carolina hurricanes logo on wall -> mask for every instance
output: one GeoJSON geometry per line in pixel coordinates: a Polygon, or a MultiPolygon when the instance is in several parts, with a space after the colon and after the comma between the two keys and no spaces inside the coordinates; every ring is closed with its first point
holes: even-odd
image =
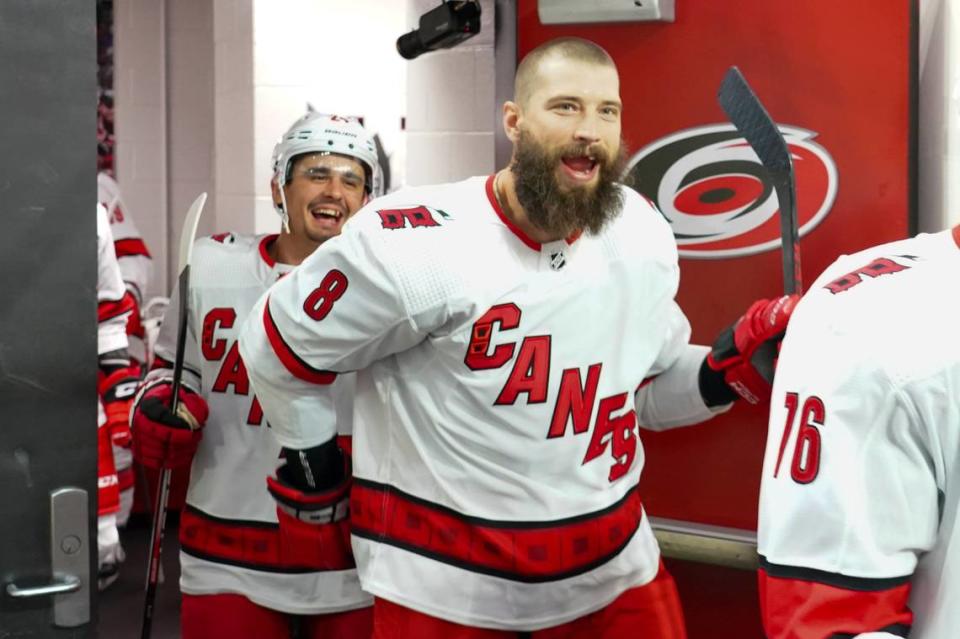
{"type": "MultiPolygon", "coordinates": [[[[627,171],[635,189],[654,202],[672,226],[681,257],[710,259],[753,254],[780,248],[780,234],[776,193],[755,153],[731,123],[686,129],[660,139],[643,148],[631,158],[627,171]]],[[[800,235],[808,233],[829,213],[835,199],[838,181],[836,165],[827,150],[813,141],[817,133],[804,129],[781,125],[780,129],[791,152],[795,173],[800,235]]]]}

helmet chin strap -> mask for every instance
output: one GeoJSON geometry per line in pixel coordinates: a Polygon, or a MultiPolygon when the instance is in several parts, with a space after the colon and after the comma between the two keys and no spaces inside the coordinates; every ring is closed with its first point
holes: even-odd
{"type": "Polygon", "coordinates": [[[289,217],[284,189],[280,182],[279,178],[275,178],[280,194],[281,201],[280,214],[282,222],[282,227],[285,232],[289,234],[291,233],[289,225],[289,217]]]}

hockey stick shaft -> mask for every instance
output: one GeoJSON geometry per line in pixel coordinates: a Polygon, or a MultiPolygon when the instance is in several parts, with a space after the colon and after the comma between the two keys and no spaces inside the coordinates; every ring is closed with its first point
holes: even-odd
{"type": "Polygon", "coordinates": [[[730,120],[754,150],[768,174],[777,195],[779,208],[782,248],[783,286],[785,294],[802,293],[803,289],[795,190],[794,170],[790,151],[779,129],[737,67],[733,66],[727,72],[721,84],[718,94],[718,101],[730,120]]]}
{"type": "MultiPolygon", "coordinates": [[[[172,471],[165,467],[161,472],[153,509],[154,515],[151,528],[150,549],[141,632],[141,639],[150,639],[159,575],[160,565],[172,471]]],[[[171,413],[176,414],[179,407],[179,391],[182,380],[187,327],[187,296],[189,292],[189,264],[186,264],[178,279],[179,306],[178,311],[178,327],[172,385],[171,413]]]]}
{"type": "MultiPolygon", "coordinates": [[[[190,288],[189,283],[192,248],[199,220],[207,195],[203,192],[192,204],[185,219],[180,240],[178,291],[179,299],[177,337],[172,387],[171,412],[176,415],[179,407],[179,392],[183,376],[190,288]]],[[[165,468],[161,470],[160,479],[154,506],[150,542],[150,550],[141,629],[141,639],[149,639],[151,633],[156,597],[171,475],[170,469],[165,468]]]]}

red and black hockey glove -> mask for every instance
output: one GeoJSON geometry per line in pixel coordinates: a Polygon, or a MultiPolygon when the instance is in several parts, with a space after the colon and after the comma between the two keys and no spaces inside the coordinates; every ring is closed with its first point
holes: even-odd
{"type": "Polygon", "coordinates": [[[326,570],[342,570],[355,566],[350,544],[349,509],[349,496],[352,480],[350,458],[339,449],[335,439],[323,445],[305,450],[282,449],[286,462],[277,469],[276,476],[267,478],[267,488],[276,502],[281,538],[281,558],[284,565],[326,570]]]}
{"type": "Polygon", "coordinates": [[[718,336],[700,371],[700,391],[708,405],[721,405],[740,397],[753,404],[769,401],[779,348],[790,317],[799,299],[799,295],[791,295],[769,300],[758,300],[751,305],[745,314],[718,336]]]}
{"type": "Polygon", "coordinates": [[[202,429],[209,415],[209,409],[203,397],[181,385],[179,395],[180,401],[176,415],[171,411],[172,385],[168,379],[150,385],[144,390],[135,407],[132,418],[133,434],[133,454],[135,459],[144,466],[152,469],[175,468],[190,464],[202,437],[202,429]]]}
{"type": "Polygon", "coordinates": [[[98,389],[106,416],[106,422],[105,427],[113,444],[122,447],[130,447],[131,435],[129,424],[131,405],[140,384],[140,370],[138,365],[131,365],[114,369],[108,374],[101,370],[98,379],[98,389]]]}

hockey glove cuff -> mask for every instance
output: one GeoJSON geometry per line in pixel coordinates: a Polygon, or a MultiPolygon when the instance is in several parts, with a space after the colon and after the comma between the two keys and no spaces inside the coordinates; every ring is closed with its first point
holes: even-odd
{"type": "MultiPolygon", "coordinates": [[[[291,473],[291,465],[289,461],[278,468],[276,477],[267,477],[267,487],[276,502],[284,563],[324,570],[342,570],[355,566],[350,545],[349,510],[349,494],[352,483],[349,456],[338,456],[339,467],[336,474],[340,476],[339,482],[325,489],[313,490],[290,482],[299,482],[299,473],[291,473]]],[[[284,449],[285,456],[302,452],[284,449]]]]}
{"type": "Polygon", "coordinates": [[[176,415],[171,411],[172,385],[169,380],[162,380],[145,388],[138,399],[132,417],[134,458],[144,466],[152,469],[175,468],[190,464],[202,437],[202,429],[209,415],[209,409],[203,397],[183,386],[180,387],[178,409],[176,415]]]}
{"type": "Polygon", "coordinates": [[[98,391],[101,397],[106,417],[106,427],[113,445],[126,448],[130,446],[131,440],[131,433],[129,425],[131,405],[140,383],[140,371],[137,365],[118,368],[107,374],[101,371],[98,381],[98,391]]]}
{"type": "Polygon", "coordinates": [[[706,403],[712,406],[730,402],[738,396],[753,404],[769,401],[779,347],[791,315],[799,299],[799,295],[790,295],[770,300],[758,300],[751,305],[745,314],[718,336],[700,371],[700,389],[706,403]]]}

